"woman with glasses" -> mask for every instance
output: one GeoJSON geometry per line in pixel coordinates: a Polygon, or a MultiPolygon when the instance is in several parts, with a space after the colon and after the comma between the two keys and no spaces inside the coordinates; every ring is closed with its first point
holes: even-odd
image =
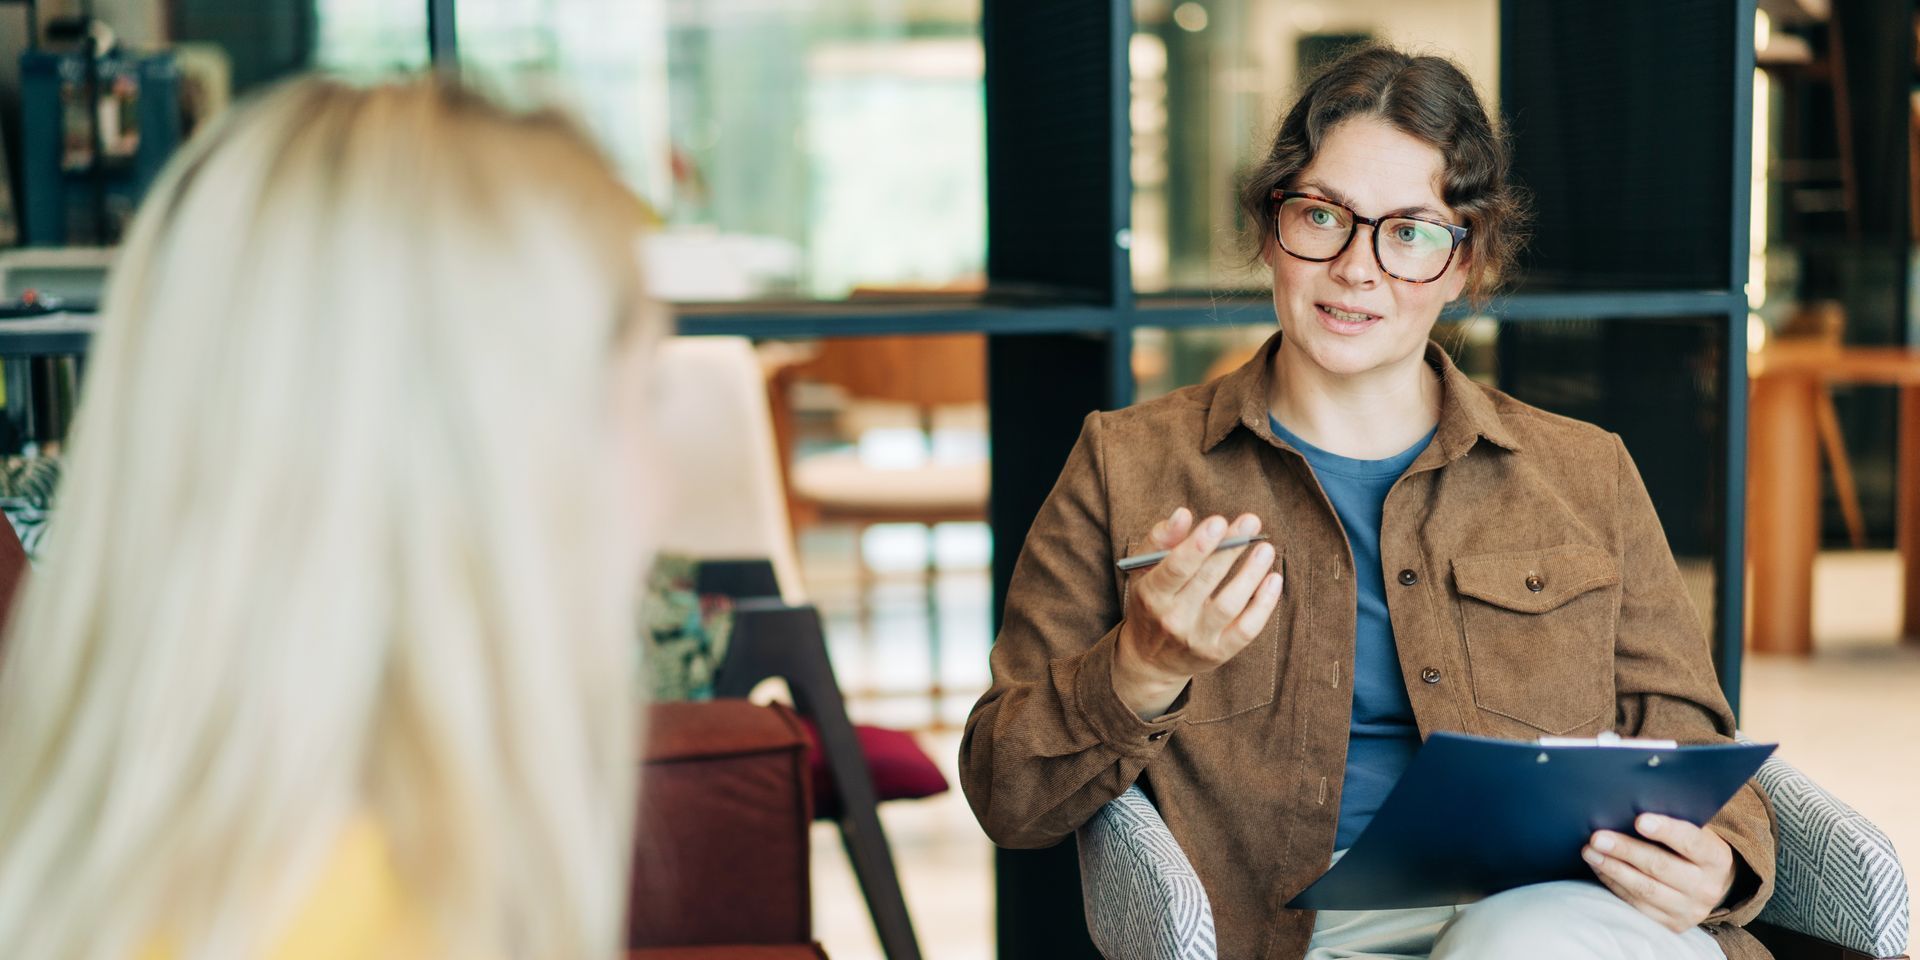
{"type": "Polygon", "coordinates": [[[1634,835],[1595,832],[1584,850],[1594,881],[1529,885],[1465,907],[1313,913],[1283,907],[1352,845],[1432,731],[1521,739],[1601,734],[1719,743],[1734,731],[1700,625],[1639,475],[1618,436],[1526,405],[1466,378],[1429,336],[1443,307],[1463,295],[1484,303],[1519,246],[1523,209],[1507,179],[1507,150],[1470,82],[1450,61],[1370,46],[1337,60],[1295,102],[1241,195],[1255,253],[1270,271],[1278,330],[1251,362],[1226,377],[1121,411],[1090,414],[1056,488],[1034,521],[1007,595],[1003,629],[992,653],[994,683],[973,710],[961,751],[962,784],[987,834],[1006,847],[1042,847],[1061,841],[1137,780],[1147,789],[1207,888],[1223,958],[1760,958],[1768,953],[1742,929],[1771,894],[1775,850],[1766,798],[1749,784],[1706,827],[1643,816],[1634,835]],[[1164,549],[1164,562],[1122,573],[1116,559],[1164,549]],[[1216,553],[1224,539],[1257,535],[1268,539],[1216,553]]]}

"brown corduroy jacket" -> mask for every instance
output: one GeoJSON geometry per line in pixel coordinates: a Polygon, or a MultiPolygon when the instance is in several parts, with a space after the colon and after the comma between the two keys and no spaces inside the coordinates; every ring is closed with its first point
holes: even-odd
{"type": "MultiPolygon", "coordinates": [[[[1223,378],[1119,411],[1091,414],[1059,480],[1032,525],[1006,597],[1004,623],[991,656],[993,683],[970,715],[959,758],[963,788],[986,834],[1005,847],[1044,847],[1062,841],[1137,779],[1142,781],[1209,892],[1223,960],[1301,958],[1309,942],[1315,914],[1283,906],[1325,870],[1333,850],[1350,723],[1356,603],[1351,554],[1335,514],[1301,455],[1271,433],[1268,414],[1275,335],[1249,364],[1223,378]],[[1168,713],[1148,723],[1117,699],[1110,672],[1127,586],[1113,561],[1147,549],[1148,530],[1182,505],[1199,515],[1255,513],[1272,536],[1285,582],[1279,606],[1263,635],[1224,666],[1195,678],[1168,713]]],[[[1445,384],[1439,430],[1387,497],[1380,536],[1392,627],[1420,735],[1440,730],[1509,738],[1617,733],[1703,744],[1729,740],[1735,724],[1712,667],[1707,639],[1641,479],[1618,437],[1591,425],[1546,413],[1468,379],[1432,344],[1426,356],[1445,384]]],[[[1770,956],[1744,929],[1772,894],[1776,835],[1767,798],[1750,782],[1711,823],[1735,850],[1736,880],[1728,902],[1705,923],[1731,960],[1770,956]]]]}

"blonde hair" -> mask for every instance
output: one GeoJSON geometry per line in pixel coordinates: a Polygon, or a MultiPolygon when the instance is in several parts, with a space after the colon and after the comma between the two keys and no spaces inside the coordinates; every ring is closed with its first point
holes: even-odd
{"type": "Polygon", "coordinates": [[[367,88],[302,78],[234,111],[174,160],[136,219],[110,283],[46,559],[27,589],[0,670],[0,957],[126,957],[159,935],[183,958],[257,957],[298,906],[346,825],[370,817],[388,842],[399,879],[449,955],[556,959],[612,956],[621,944],[632,810],[633,620],[641,537],[627,517],[621,396],[635,378],[636,339],[656,336],[640,283],[636,245],[646,212],[580,132],[554,113],[511,114],[454,85],[426,79],[367,88]]]}

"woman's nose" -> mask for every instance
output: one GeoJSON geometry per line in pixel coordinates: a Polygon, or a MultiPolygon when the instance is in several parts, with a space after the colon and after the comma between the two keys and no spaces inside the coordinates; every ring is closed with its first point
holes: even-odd
{"type": "Polygon", "coordinates": [[[1359,224],[1346,248],[1330,265],[1330,271],[1335,279],[1352,286],[1366,286],[1379,282],[1382,275],[1373,250],[1373,225],[1359,224]],[[1361,229],[1368,230],[1366,234],[1359,233],[1361,229]]]}

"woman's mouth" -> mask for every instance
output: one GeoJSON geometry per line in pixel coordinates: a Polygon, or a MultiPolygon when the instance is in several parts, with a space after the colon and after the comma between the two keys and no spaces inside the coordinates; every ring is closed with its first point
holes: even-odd
{"type": "Polygon", "coordinates": [[[1345,335],[1354,335],[1369,329],[1383,318],[1378,315],[1346,309],[1325,303],[1315,303],[1315,312],[1322,325],[1335,333],[1345,335]]]}

